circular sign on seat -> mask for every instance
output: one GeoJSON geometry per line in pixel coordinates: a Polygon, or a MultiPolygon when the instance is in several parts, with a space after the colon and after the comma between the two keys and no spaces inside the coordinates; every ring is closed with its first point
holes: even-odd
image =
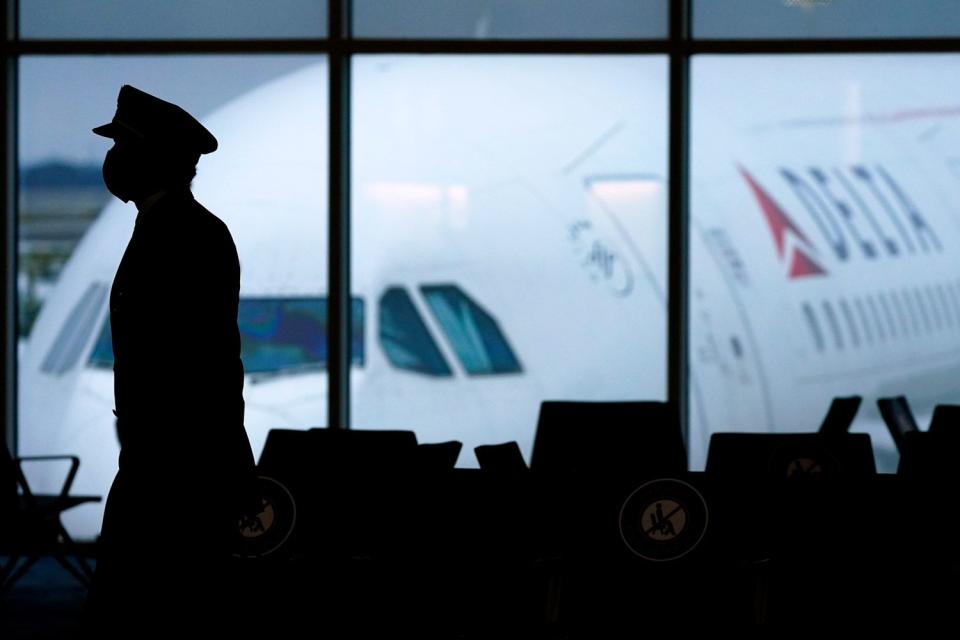
{"type": "Polygon", "coordinates": [[[651,481],[639,487],[628,496],[621,507],[619,522],[621,536],[628,549],[639,557],[652,561],[663,562],[676,560],[688,554],[698,546],[706,532],[709,518],[707,504],[701,493],[691,485],[681,480],[665,478],[651,481]]]}
{"type": "Polygon", "coordinates": [[[840,464],[824,447],[808,446],[786,446],[777,448],[772,454],[769,460],[769,468],[771,475],[793,481],[824,476],[834,477],[840,472],[840,464]]]}
{"type": "Polygon", "coordinates": [[[259,476],[259,489],[261,497],[261,511],[257,514],[241,518],[238,524],[237,548],[233,555],[240,558],[258,558],[266,556],[274,552],[282,546],[290,536],[296,523],[296,505],[292,495],[282,483],[270,477],[259,476]]]}

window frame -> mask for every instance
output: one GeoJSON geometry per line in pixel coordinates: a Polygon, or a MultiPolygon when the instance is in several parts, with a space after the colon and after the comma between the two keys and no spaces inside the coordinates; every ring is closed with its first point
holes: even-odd
{"type": "Polygon", "coordinates": [[[4,304],[0,320],[0,360],[7,383],[0,393],[0,418],[8,447],[16,453],[17,343],[17,157],[17,68],[21,55],[256,54],[309,53],[326,55],[329,67],[329,83],[328,306],[328,425],[333,428],[350,428],[350,227],[350,114],[351,61],[353,56],[367,54],[593,54],[654,54],[666,56],[669,62],[668,207],[667,399],[677,409],[686,440],[688,429],[688,239],[690,118],[690,58],[702,54],[755,55],[898,53],[960,53],[960,38],[852,39],[692,39],[692,0],[670,0],[666,39],[546,39],[512,40],[411,39],[361,39],[351,37],[351,0],[328,0],[328,30],[326,38],[302,39],[24,40],[19,39],[18,0],[1,0],[7,29],[0,36],[0,80],[4,93],[0,105],[0,195],[4,216],[0,231],[3,254],[0,288],[4,304]]]}

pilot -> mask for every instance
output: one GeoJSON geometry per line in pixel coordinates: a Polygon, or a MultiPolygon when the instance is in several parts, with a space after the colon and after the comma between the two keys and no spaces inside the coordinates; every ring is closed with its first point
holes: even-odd
{"type": "Polygon", "coordinates": [[[237,319],[240,278],[238,255],[229,230],[223,222],[194,199],[190,188],[200,156],[215,151],[218,144],[214,136],[182,108],[125,84],[120,90],[114,120],[92,131],[113,140],[102,167],[107,190],[123,201],[136,204],[135,228],[115,276],[110,296],[110,322],[114,355],[115,410],[120,447],[119,468],[106,501],[96,574],[87,610],[90,624],[125,632],[127,623],[179,624],[213,612],[229,587],[230,554],[240,515],[248,514],[255,499],[255,464],[244,424],[243,375],[237,319]]]}

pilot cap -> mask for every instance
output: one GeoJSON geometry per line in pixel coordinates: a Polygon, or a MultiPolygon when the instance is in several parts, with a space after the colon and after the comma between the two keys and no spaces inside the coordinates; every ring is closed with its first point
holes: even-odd
{"type": "Polygon", "coordinates": [[[161,145],[199,154],[210,153],[217,149],[218,144],[216,138],[198,121],[179,106],[158,98],[129,85],[123,85],[118,96],[116,112],[111,122],[93,129],[94,133],[111,139],[126,138],[161,145]]]}

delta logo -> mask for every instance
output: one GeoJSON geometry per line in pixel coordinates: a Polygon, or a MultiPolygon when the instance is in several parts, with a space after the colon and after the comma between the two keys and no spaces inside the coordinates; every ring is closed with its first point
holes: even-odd
{"type": "Polygon", "coordinates": [[[769,192],[743,165],[737,165],[737,169],[753,197],[770,232],[776,253],[790,280],[828,276],[826,264],[832,261],[831,268],[863,260],[904,259],[943,251],[939,236],[899,182],[881,165],[865,165],[795,168],[779,167],[776,173],[795,198],[794,211],[804,214],[806,231],[769,192]]]}

